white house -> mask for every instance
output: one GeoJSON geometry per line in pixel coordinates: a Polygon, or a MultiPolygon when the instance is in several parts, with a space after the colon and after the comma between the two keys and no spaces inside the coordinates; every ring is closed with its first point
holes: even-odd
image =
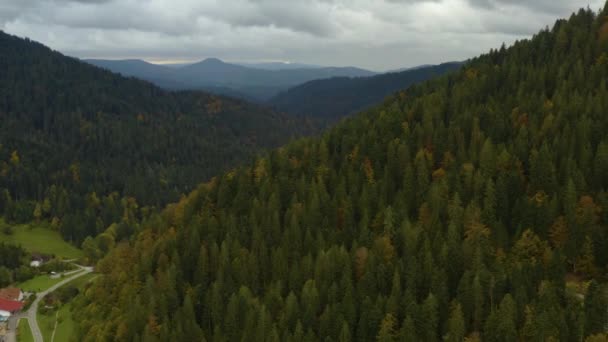
{"type": "Polygon", "coordinates": [[[30,262],[30,266],[32,267],[36,267],[37,268],[41,266],[41,261],[39,260],[33,260],[30,262]]]}

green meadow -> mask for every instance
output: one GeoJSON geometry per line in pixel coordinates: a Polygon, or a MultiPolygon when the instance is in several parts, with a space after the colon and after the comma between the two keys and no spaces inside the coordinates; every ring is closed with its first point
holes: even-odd
{"type": "MultiPolygon", "coordinates": [[[[5,242],[22,245],[28,252],[37,253],[50,254],[67,259],[76,259],[83,256],[82,251],[74,246],[63,240],[59,233],[48,228],[31,224],[13,225],[13,233],[9,235],[5,234],[1,228],[0,231],[0,242],[5,242]]],[[[8,225],[0,218],[0,228],[8,225]]]]}

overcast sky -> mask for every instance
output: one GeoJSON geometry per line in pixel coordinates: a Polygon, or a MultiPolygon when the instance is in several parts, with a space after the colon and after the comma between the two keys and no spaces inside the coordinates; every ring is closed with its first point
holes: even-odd
{"type": "Polygon", "coordinates": [[[215,57],[228,61],[287,61],[339,66],[352,65],[377,70],[383,70],[469,58],[505,43],[509,44],[517,39],[528,37],[547,25],[551,26],[558,17],[566,17],[579,8],[588,6],[597,11],[605,0],[0,0],[0,28],[6,32],[39,41],[66,54],[78,57],[115,58],[141,58],[152,62],[189,61],[215,57]]]}

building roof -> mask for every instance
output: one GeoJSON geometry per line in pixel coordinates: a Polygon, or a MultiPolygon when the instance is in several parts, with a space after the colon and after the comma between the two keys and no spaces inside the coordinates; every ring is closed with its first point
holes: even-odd
{"type": "Polygon", "coordinates": [[[50,255],[38,253],[32,253],[31,258],[31,260],[34,260],[44,262],[50,260],[52,257],[50,255]]]}
{"type": "Polygon", "coordinates": [[[13,312],[20,310],[21,310],[24,304],[21,302],[10,300],[8,300],[0,298],[0,311],[4,311],[13,312]]]}
{"type": "Polygon", "coordinates": [[[14,288],[6,288],[0,289],[0,299],[15,301],[19,300],[21,295],[21,290],[13,287],[14,288]]]}

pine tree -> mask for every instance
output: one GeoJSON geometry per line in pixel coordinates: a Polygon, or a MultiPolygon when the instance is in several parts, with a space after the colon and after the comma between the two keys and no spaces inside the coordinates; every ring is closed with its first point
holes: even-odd
{"type": "Polygon", "coordinates": [[[505,341],[514,342],[518,340],[517,333],[517,307],[513,299],[510,294],[506,294],[503,298],[500,304],[498,312],[498,318],[499,320],[497,328],[497,336],[500,336],[500,341],[505,341]]]}
{"type": "Polygon", "coordinates": [[[343,321],[342,326],[338,340],[338,342],[350,342],[351,340],[351,335],[349,327],[347,323],[343,321]]]}
{"type": "Polygon", "coordinates": [[[395,317],[400,317],[400,310],[401,288],[401,284],[399,272],[395,271],[393,275],[392,285],[391,292],[386,304],[387,312],[391,313],[395,317]]]}
{"type": "Polygon", "coordinates": [[[590,282],[584,302],[585,322],[585,335],[591,335],[604,332],[605,325],[608,320],[608,312],[606,308],[608,304],[605,293],[601,286],[595,281],[590,282]]]}
{"type": "Polygon", "coordinates": [[[464,319],[461,306],[457,301],[454,301],[451,306],[450,314],[449,319],[447,323],[447,333],[443,340],[450,342],[454,342],[463,341],[466,330],[465,325],[464,319]]]}
{"type": "Polygon", "coordinates": [[[431,293],[424,301],[420,309],[420,329],[418,332],[419,336],[423,336],[425,341],[433,341],[437,340],[439,325],[438,327],[439,319],[438,304],[435,296],[431,293]]]}
{"type": "Polygon", "coordinates": [[[418,335],[417,335],[415,326],[414,321],[411,316],[408,315],[404,320],[399,331],[399,341],[402,342],[414,342],[419,341],[418,335]]]}
{"type": "Polygon", "coordinates": [[[384,318],[381,323],[378,334],[376,340],[379,342],[391,342],[395,341],[396,331],[395,332],[396,325],[396,321],[393,315],[389,313],[384,318]]]}
{"type": "Polygon", "coordinates": [[[496,196],[495,187],[493,182],[490,178],[486,183],[485,192],[484,191],[483,209],[481,215],[482,223],[492,227],[496,224],[496,196]]]}
{"type": "Polygon", "coordinates": [[[496,167],[496,158],[497,156],[494,145],[491,139],[487,138],[484,143],[480,153],[480,169],[485,179],[488,179],[494,176],[495,171],[496,167]]]}

